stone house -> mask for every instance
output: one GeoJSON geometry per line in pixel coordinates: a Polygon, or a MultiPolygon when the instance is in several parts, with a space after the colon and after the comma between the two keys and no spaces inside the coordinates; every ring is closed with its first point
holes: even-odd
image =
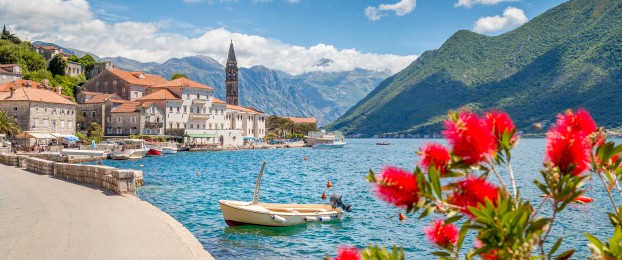
{"type": "Polygon", "coordinates": [[[0,92],[0,111],[5,111],[16,119],[23,131],[33,131],[71,135],[75,134],[76,109],[77,104],[69,100],[60,94],[60,89],[56,92],[41,88],[23,87],[18,88],[11,88],[9,92],[0,92]]]}
{"type": "Polygon", "coordinates": [[[114,67],[113,63],[110,61],[102,61],[104,62],[100,62],[96,63],[92,69],[86,73],[86,78],[89,79],[93,78],[102,72],[103,72],[109,69],[113,69],[114,67]]]}
{"type": "Polygon", "coordinates": [[[108,94],[83,91],[77,94],[76,100],[78,101],[76,126],[79,131],[86,131],[92,122],[98,123],[104,129],[106,129],[106,121],[105,119],[112,109],[124,102],[115,94],[108,94]]]}
{"type": "Polygon", "coordinates": [[[34,48],[36,52],[43,56],[46,61],[48,61],[52,59],[55,55],[59,54],[64,55],[62,56],[66,58],[70,55],[66,53],[59,48],[54,46],[40,45],[35,45],[34,48]]]}
{"type": "Polygon", "coordinates": [[[82,86],[82,90],[92,92],[96,92],[112,94],[116,94],[123,99],[133,101],[143,96],[149,87],[155,86],[167,82],[167,80],[159,76],[140,72],[130,72],[121,70],[117,68],[111,68],[113,69],[108,69],[98,74],[82,86]]]}
{"type": "Polygon", "coordinates": [[[80,74],[85,74],[85,71],[81,64],[81,63],[76,62],[67,60],[67,66],[65,69],[65,75],[68,76],[72,77],[76,76],[80,74]]]}
{"type": "Polygon", "coordinates": [[[106,120],[107,125],[105,129],[105,135],[123,135],[138,134],[159,135],[164,133],[164,112],[153,102],[127,101],[112,109],[106,120]]]}
{"type": "Polygon", "coordinates": [[[19,65],[15,64],[0,64],[0,84],[4,84],[5,83],[14,81],[19,80],[22,78],[22,73],[21,68],[19,65]]]}

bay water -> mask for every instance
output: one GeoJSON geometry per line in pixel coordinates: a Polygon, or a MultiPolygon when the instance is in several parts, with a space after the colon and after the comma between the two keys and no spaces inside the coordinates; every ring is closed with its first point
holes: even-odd
{"type": "MultiPolygon", "coordinates": [[[[369,245],[391,247],[395,244],[404,248],[407,259],[430,259],[434,248],[426,239],[423,230],[434,220],[443,216],[433,214],[422,220],[417,220],[417,215],[409,214],[406,221],[398,221],[398,213],[405,211],[380,201],[373,193],[373,187],[365,178],[370,169],[378,173],[383,166],[391,165],[413,170],[418,159],[414,152],[419,146],[429,142],[444,142],[444,140],[404,139],[349,139],[345,149],[323,150],[304,148],[230,151],[214,152],[184,152],[132,161],[105,161],[106,165],[122,168],[143,170],[146,184],[137,191],[139,197],[155,205],[179,221],[196,236],[209,253],[217,259],[320,259],[325,256],[335,257],[337,247],[347,245],[361,249],[369,245]],[[225,223],[217,201],[222,200],[251,201],[258,172],[263,161],[268,162],[262,180],[260,201],[270,203],[329,203],[320,197],[324,191],[329,196],[335,192],[340,193],[345,203],[354,205],[352,212],[346,213],[342,220],[325,223],[312,223],[298,226],[278,228],[252,226],[228,227],[225,223]],[[386,140],[391,145],[381,146],[375,144],[386,140]],[[328,179],[334,186],[329,190],[326,186],[328,179]]],[[[597,178],[592,183],[588,183],[586,195],[595,198],[595,203],[583,205],[572,205],[557,217],[547,245],[551,246],[559,236],[564,236],[564,242],[561,250],[576,248],[577,252],[573,258],[582,259],[590,255],[583,232],[591,233],[605,241],[614,233],[605,214],[612,209],[606,192],[597,178]]],[[[539,172],[544,157],[545,139],[522,139],[513,152],[513,167],[522,196],[536,207],[542,200],[540,191],[533,183],[533,179],[541,177],[539,172]]],[[[539,216],[551,216],[551,203],[545,203],[539,216]]],[[[469,235],[463,247],[473,247],[473,235],[469,235]]],[[[505,170],[501,170],[505,183],[509,185],[510,181],[505,170]]],[[[619,196],[614,196],[618,201],[622,201],[619,196]]]]}

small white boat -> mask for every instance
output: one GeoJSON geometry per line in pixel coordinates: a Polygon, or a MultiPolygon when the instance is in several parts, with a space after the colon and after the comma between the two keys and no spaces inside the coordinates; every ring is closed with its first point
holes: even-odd
{"type": "Polygon", "coordinates": [[[161,150],[162,154],[173,154],[177,153],[178,149],[176,144],[169,142],[167,143],[161,147],[161,150]]]}
{"type": "Polygon", "coordinates": [[[336,141],[332,143],[320,143],[313,145],[313,148],[320,149],[329,149],[342,148],[344,147],[346,143],[344,142],[340,142],[336,141]]]}
{"type": "Polygon", "coordinates": [[[257,181],[252,202],[248,202],[228,200],[220,200],[219,202],[222,213],[226,223],[230,226],[250,225],[273,226],[289,226],[313,222],[319,222],[342,219],[344,211],[350,211],[351,206],[344,204],[338,194],[333,194],[330,205],[324,204],[282,204],[258,203],[261,177],[265,166],[265,162],[263,162],[257,181]],[[343,210],[337,207],[343,207],[343,210]]]}
{"type": "Polygon", "coordinates": [[[111,158],[117,160],[140,159],[144,157],[149,149],[145,148],[144,144],[144,140],[140,139],[124,139],[121,150],[116,151],[112,153],[111,158]]]}

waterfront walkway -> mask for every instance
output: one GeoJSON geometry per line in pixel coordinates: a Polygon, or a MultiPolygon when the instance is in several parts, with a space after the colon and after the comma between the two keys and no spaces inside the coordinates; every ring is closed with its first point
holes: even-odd
{"type": "Polygon", "coordinates": [[[132,196],[121,196],[111,192],[61,180],[50,176],[34,174],[17,168],[0,164],[0,259],[213,259],[203,248],[196,238],[176,220],[150,204],[132,196]]]}

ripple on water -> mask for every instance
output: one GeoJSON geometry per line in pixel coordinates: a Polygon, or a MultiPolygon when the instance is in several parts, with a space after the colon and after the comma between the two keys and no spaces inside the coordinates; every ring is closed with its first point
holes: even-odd
{"type": "MultiPolygon", "coordinates": [[[[411,140],[390,140],[390,146],[376,146],[377,140],[350,140],[347,149],[324,150],[306,149],[285,149],[253,150],[230,152],[197,152],[146,158],[136,161],[106,161],[104,164],[122,168],[143,169],[146,184],[138,190],[138,195],[157,206],[175,218],[193,233],[207,250],[217,259],[319,259],[327,255],[335,255],[337,245],[351,245],[361,248],[373,244],[390,247],[394,244],[403,246],[408,259],[427,259],[434,249],[426,240],[422,230],[434,219],[419,220],[412,214],[406,222],[399,222],[397,216],[400,210],[377,200],[365,178],[370,168],[378,173],[382,166],[393,165],[413,170],[416,160],[414,152],[420,145],[431,141],[443,142],[439,140],[411,140]],[[336,222],[284,228],[248,227],[229,228],[224,222],[217,201],[223,199],[250,201],[261,161],[268,161],[262,182],[261,201],[277,203],[328,203],[320,199],[322,192],[340,192],[344,197],[344,202],[354,204],[354,210],[341,220],[336,222]],[[333,188],[327,191],[326,180],[332,181],[333,188]]],[[[597,199],[594,203],[586,205],[573,205],[563,212],[553,228],[548,246],[552,246],[557,237],[564,236],[563,250],[578,248],[576,258],[586,258],[589,254],[583,232],[589,232],[601,238],[611,237],[611,232],[606,214],[610,208],[606,192],[594,182],[594,189],[586,194],[597,199]]],[[[535,205],[540,203],[540,192],[533,183],[533,178],[540,178],[539,171],[544,153],[544,139],[523,139],[514,151],[513,164],[521,193],[535,205]]],[[[550,205],[545,205],[540,214],[550,216],[550,205]]],[[[465,247],[474,245],[472,235],[465,240],[465,247]]]]}

